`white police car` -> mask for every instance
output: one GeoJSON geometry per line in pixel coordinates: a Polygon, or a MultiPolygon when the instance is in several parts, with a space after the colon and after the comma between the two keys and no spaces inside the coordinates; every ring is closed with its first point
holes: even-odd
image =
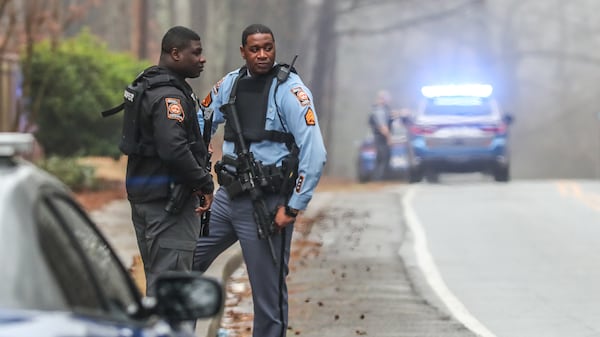
{"type": "Polygon", "coordinates": [[[490,84],[453,84],[447,85],[424,86],[421,90],[423,97],[419,106],[413,116],[403,119],[409,130],[410,149],[412,156],[410,182],[418,182],[424,177],[433,182],[437,182],[439,173],[446,172],[480,172],[494,176],[495,181],[506,182],[510,180],[510,165],[508,139],[509,127],[513,120],[512,116],[505,113],[492,95],[493,89],[490,84]]]}
{"type": "Polygon", "coordinates": [[[19,157],[19,153],[31,151],[33,138],[29,134],[0,133],[0,262],[1,270],[0,295],[0,336],[26,337],[85,336],[105,337],[110,336],[194,336],[190,322],[198,318],[206,318],[215,315],[222,306],[222,288],[218,282],[194,273],[179,273],[165,274],[157,283],[156,298],[142,298],[132,279],[114,252],[87,215],[73,199],[69,190],[55,178],[19,157]]]}

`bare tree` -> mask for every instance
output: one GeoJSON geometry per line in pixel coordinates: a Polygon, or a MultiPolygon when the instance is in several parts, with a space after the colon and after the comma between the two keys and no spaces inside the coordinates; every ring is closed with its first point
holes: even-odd
{"type": "Polygon", "coordinates": [[[515,169],[523,177],[600,177],[600,143],[600,132],[596,106],[600,105],[600,101],[592,89],[600,78],[600,60],[594,52],[598,46],[597,37],[600,27],[596,24],[595,15],[600,7],[597,2],[576,0],[572,2],[529,0],[513,1],[505,4],[504,12],[497,24],[500,38],[499,59],[506,81],[506,96],[512,108],[518,115],[513,134],[515,162],[515,169]],[[560,161],[554,160],[557,156],[562,157],[560,161]],[[539,165],[550,162],[554,165],[539,165]],[[558,138],[570,141],[557,141],[558,138]]]}
{"type": "Polygon", "coordinates": [[[138,58],[143,59],[148,59],[148,52],[147,45],[149,32],[148,34],[148,28],[149,12],[149,0],[136,0],[134,9],[135,7],[134,13],[136,13],[136,36],[137,54],[138,58]]]}
{"type": "MultiPolygon", "coordinates": [[[[314,98],[319,107],[319,118],[323,127],[324,137],[331,157],[336,158],[333,153],[335,148],[332,144],[335,102],[337,95],[335,91],[336,71],[341,55],[337,54],[342,40],[348,38],[355,38],[359,36],[379,36],[393,33],[437,22],[444,19],[459,16],[463,17],[464,10],[484,5],[486,0],[458,0],[453,2],[432,0],[427,1],[401,0],[403,1],[381,0],[372,1],[358,0],[347,1],[340,0],[336,1],[322,1],[316,26],[318,34],[315,46],[319,58],[314,65],[311,80],[314,98]],[[361,17],[366,10],[379,10],[384,13],[387,6],[395,12],[406,12],[412,14],[408,16],[399,16],[391,20],[386,16],[387,20],[370,25],[362,25],[355,22],[364,22],[361,17]],[[347,19],[348,17],[358,18],[354,21],[347,19]],[[352,23],[341,24],[347,21],[352,23]]],[[[336,165],[327,165],[327,174],[332,169],[336,165]]],[[[475,48],[475,41],[471,47],[475,48]]],[[[482,41],[478,37],[477,42],[482,41]]]]}
{"type": "Polygon", "coordinates": [[[192,0],[191,3],[190,18],[191,24],[191,28],[200,34],[203,41],[206,37],[207,21],[208,16],[207,7],[207,0],[192,0]]]}
{"type": "Polygon", "coordinates": [[[311,78],[311,86],[315,103],[318,106],[321,125],[325,143],[327,145],[331,144],[333,131],[332,126],[333,122],[332,113],[334,108],[333,99],[334,93],[335,64],[337,57],[337,53],[338,37],[335,33],[335,21],[331,19],[336,17],[335,1],[324,1],[320,10],[320,15],[317,22],[317,31],[319,32],[316,43],[315,48],[321,56],[319,60],[314,64],[313,71],[311,78]]]}

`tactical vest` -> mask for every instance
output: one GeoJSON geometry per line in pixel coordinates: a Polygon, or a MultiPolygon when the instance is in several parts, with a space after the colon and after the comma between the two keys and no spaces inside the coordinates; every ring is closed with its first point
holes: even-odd
{"type": "MultiPolygon", "coordinates": [[[[197,99],[189,86],[174,76],[155,66],[153,66],[140,73],[132,83],[125,88],[124,93],[124,102],[118,106],[102,112],[102,116],[105,117],[115,114],[124,109],[124,114],[121,139],[119,144],[119,148],[123,154],[128,155],[135,154],[145,156],[155,156],[157,153],[154,144],[145,142],[141,138],[141,105],[145,91],[162,86],[172,86],[182,91],[186,97],[191,97],[197,104],[197,99]]],[[[187,130],[189,144],[196,144],[196,139],[190,139],[194,133],[187,130]]]]}
{"type": "MultiPolygon", "coordinates": [[[[275,164],[265,165],[258,161],[251,165],[246,163],[240,164],[237,159],[226,155],[215,166],[219,184],[225,188],[230,199],[249,191],[246,179],[240,179],[237,168],[257,167],[257,174],[252,178],[258,180],[253,186],[257,186],[266,193],[279,193],[287,200],[292,193],[298,176],[299,158],[299,149],[291,133],[272,130],[265,130],[267,109],[270,89],[274,78],[278,78],[274,92],[275,96],[279,85],[287,80],[290,71],[294,73],[293,62],[291,66],[283,65],[275,66],[269,74],[259,77],[249,78],[245,67],[241,68],[238,76],[233,83],[228,102],[220,108],[226,118],[224,139],[235,143],[235,153],[248,153],[247,144],[264,140],[283,143],[287,146],[290,153],[282,159],[281,166],[275,164]],[[241,133],[241,140],[236,133],[237,129],[241,133]],[[234,167],[236,171],[230,171],[228,167],[234,167]],[[232,104],[235,108],[231,109],[232,104]],[[238,127],[234,126],[239,123],[238,127]]],[[[285,125],[278,109],[276,112],[284,129],[285,125]]]]}
{"type": "MultiPolygon", "coordinates": [[[[251,77],[247,76],[247,67],[242,67],[230,94],[230,99],[235,96],[235,104],[239,119],[243,136],[246,143],[259,142],[265,140],[282,143],[285,143],[290,150],[295,143],[292,133],[273,130],[265,130],[267,110],[268,110],[269,93],[275,77],[279,69],[283,65],[276,65],[269,73],[263,76],[255,77],[251,77]]],[[[227,141],[235,142],[236,138],[234,128],[225,122],[224,131],[224,139],[227,141]]]]}

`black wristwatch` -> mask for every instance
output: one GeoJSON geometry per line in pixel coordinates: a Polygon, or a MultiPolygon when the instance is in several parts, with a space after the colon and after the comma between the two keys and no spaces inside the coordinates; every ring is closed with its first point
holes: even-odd
{"type": "Polygon", "coordinates": [[[290,217],[294,217],[293,218],[297,217],[299,210],[291,208],[290,207],[286,205],[285,208],[285,214],[290,217]]]}

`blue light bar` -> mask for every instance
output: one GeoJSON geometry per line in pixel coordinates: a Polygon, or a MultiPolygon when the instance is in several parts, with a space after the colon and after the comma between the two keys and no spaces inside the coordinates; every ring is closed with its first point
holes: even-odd
{"type": "Polygon", "coordinates": [[[432,100],[434,105],[441,106],[481,106],[483,98],[474,96],[442,96],[438,97],[434,97],[432,100]]]}
{"type": "Polygon", "coordinates": [[[428,98],[443,97],[454,97],[458,96],[467,97],[479,97],[483,98],[488,97],[492,94],[493,89],[491,85],[487,84],[462,84],[458,85],[454,84],[448,85],[441,85],[425,86],[421,88],[422,95],[428,98]]]}

